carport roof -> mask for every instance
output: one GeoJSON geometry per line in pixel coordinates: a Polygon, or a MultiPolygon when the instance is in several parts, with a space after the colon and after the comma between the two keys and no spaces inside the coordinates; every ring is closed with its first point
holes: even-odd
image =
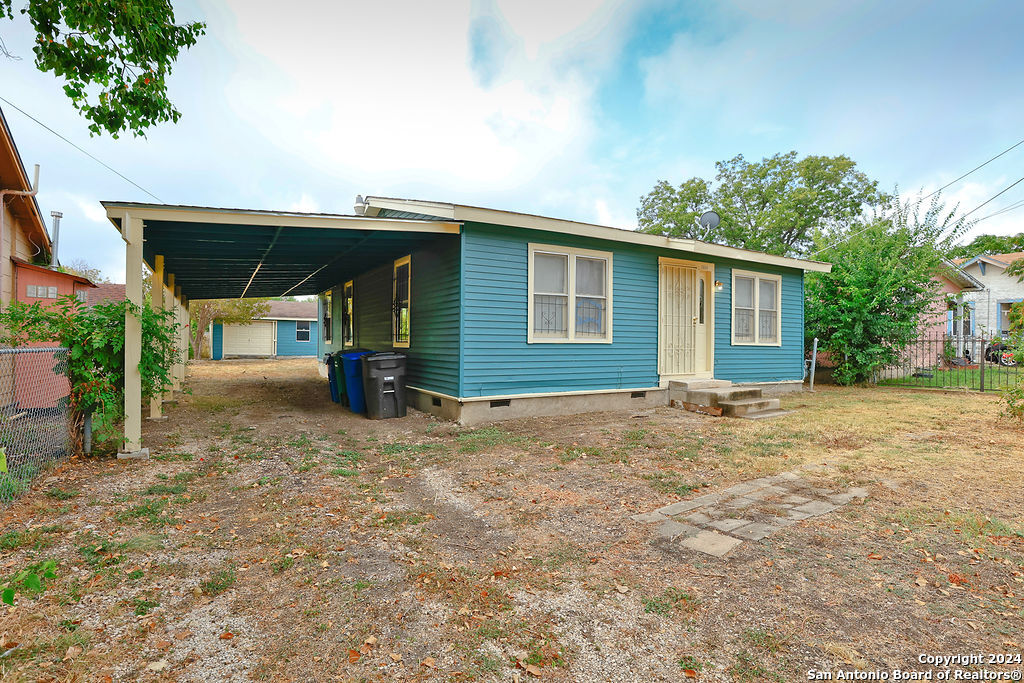
{"type": "Polygon", "coordinates": [[[373,217],[105,201],[101,202],[111,222],[124,234],[123,224],[127,216],[143,220],[143,259],[152,267],[158,254],[163,256],[165,272],[175,274],[175,284],[188,299],[206,299],[317,294],[373,266],[398,258],[443,234],[459,234],[461,222],[455,221],[373,217]]]}

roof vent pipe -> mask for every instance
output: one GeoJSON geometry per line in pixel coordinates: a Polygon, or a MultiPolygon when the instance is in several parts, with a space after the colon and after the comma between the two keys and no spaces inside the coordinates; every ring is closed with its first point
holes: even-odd
{"type": "Polygon", "coordinates": [[[62,212],[56,211],[51,211],[51,216],[53,220],[53,236],[52,243],[51,266],[59,266],[58,253],[59,240],[60,220],[62,217],[62,212]]]}
{"type": "Polygon", "coordinates": [[[368,207],[362,195],[357,195],[354,206],[354,210],[357,215],[364,216],[368,207]]]}

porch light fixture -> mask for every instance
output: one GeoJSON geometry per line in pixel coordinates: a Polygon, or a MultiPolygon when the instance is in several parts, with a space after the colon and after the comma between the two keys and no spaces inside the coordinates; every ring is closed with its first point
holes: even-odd
{"type": "Polygon", "coordinates": [[[721,292],[724,286],[722,281],[717,280],[714,282],[715,290],[721,292]]]}

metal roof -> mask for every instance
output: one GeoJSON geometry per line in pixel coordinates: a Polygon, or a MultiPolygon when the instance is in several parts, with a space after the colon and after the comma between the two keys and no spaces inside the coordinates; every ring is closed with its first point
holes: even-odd
{"type": "Polygon", "coordinates": [[[120,229],[125,216],[143,219],[143,260],[152,267],[158,254],[163,256],[165,272],[175,274],[175,283],[189,299],[292,296],[318,294],[372,267],[400,257],[445,234],[458,234],[459,226],[455,222],[368,218],[356,216],[112,202],[102,202],[112,223],[120,229]]]}

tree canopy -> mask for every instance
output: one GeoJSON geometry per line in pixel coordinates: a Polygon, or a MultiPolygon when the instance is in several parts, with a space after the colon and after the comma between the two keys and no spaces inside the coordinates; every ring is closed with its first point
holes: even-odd
{"type": "MultiPolygon", "coordinates": [[[[193,46],[206,29],[201,22],[176,23],[170,0],[28,0],[25,7],[16,11],[28,17],[37,35],[33,47],[36,68],[44,72],[50,72],[65,81],[64,90],[74,105],[90,123],[89,128],[94,135],[106,130],[114,137],[129,129],[138,136],[155,123],[179,120],[180,113],[169,100],[166,80],[181,49],[193,46]]],[[[14,20],[14,0],[0,0],[0,16],[14,20]]]]}
{"type": "Polygon", "coordinates": [[[969,244],[955,246],[951,251],[950,256],[954,258],[973,258],[977,256],[1024,251],[1024,231],[1013,235],[999,235],[985,234],[977,235],[969,244]]]}
{"type": "Polygon", "coordinates": [[[927,207],[918,202],[893,202],[888,210],[849,230],[846,237],[823,246],[821,258],[832,263],[831,273],[811,273],[807,275],[805,308],[807,336],[819,338],[822,350],[829,352],[837,365],[834,374],[836,381],[846,384],[868,381],[876,369],[898,361],[901,353],[919,334],[919,322],[939,296],[939,285],[933,274],[941,270],[947,253],[970,225],[945,210],[937,195],[927,207]]]}
{"type": "Polygon", "coordinates": [[[641,201],[637,214],[640,231],[682,238],[693,238],[775,254],[792,256],[807,255],[817,233],[836,235],[846,225],[864,215],[865,208],[882,205],[887,196],[878,190],[878,183],[857,169],[855,162],[845,156],[809,156],[799,159],[795,150],[753,162],[747,161],[742,155],[716,163],[717,173],[714,185],[700,178],[690,178],[676,187],[661,179],[641,201]],[[706,210],[715,210],[721,217],[721,224],[708,234],[694,222],[706,210]]]}

